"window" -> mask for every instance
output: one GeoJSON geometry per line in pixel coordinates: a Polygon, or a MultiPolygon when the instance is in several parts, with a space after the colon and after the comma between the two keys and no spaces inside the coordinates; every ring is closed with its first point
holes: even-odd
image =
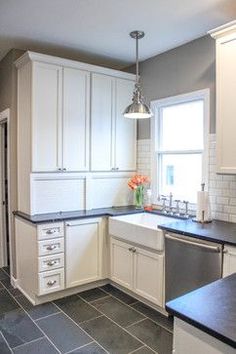
{"type": "Polygon", "coordinates": [[[207,183],[207,163],[206,159],[208,126],[208,108],[209,94],[207,89],[199,91],[152,102],[152,107],[154,114],[152,125],[153,160],[152,167],[152,176],[154,195],[168,195],[171,191],[176,199],[187,200],[191,203],[196,203],[197,192],[200,188],[202,182],[207,183]]]}

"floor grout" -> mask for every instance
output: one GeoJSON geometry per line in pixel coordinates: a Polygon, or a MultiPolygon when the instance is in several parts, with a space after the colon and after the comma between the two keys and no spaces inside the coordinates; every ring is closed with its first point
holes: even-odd
{"type": "Polygon", "coordinates": [[[33,343],[41,340],[45,338],[44,336],[33,340],[29,342],[26,342],[16,346],[16,347],[13,348],[14,350],[25,346],[30,343],[33,343]]]}
{"type": "Polygon", "coordinates": [[[143,319],[137,321],[125,327],[126,329],[134,325],[139,324],[139,323],[144,321],[148,319],[147,318],[143,318],[143,319]]]}
{"type": "Polygon", "coordinates": [[[6,339],[3,333],[2,332],[1,330],[0,332],[5,342],[11,353],[13,353],[13,351],[11,347],[10,348],[9,344],[6,339]]]}
{"type": "Polygon", "coordinates": [[[92,344],[93,343],[95,342],[93,341],[90,342],[84,345],[78,347],[70,351],[63,353],[65,354],[69,354],[74,352],[75,350],[80,349],[92,344]]]}

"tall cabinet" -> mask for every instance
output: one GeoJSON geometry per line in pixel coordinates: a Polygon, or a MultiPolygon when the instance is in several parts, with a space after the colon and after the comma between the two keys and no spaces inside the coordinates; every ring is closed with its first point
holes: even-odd
{"type": "Polygon", "coordinates": [[[236,111],[235,97],[236,87],[236,68],[235,64],[236,60],[236,20],[209,32],[216,41],[216,146],[217,168],[217,173],[232,174],[236,174],[236,143],[235,139],[236,119],[235,121],[236,111]]]}
{"type": "MultiPolygon", "coordinates": [[[[105,177],[108,190],[111,183],[111,189],[126,185],[128,179],[136,169],[136,122],[124,118],[122,114],[124,109],[131,100],[134,83],[134,75],[123,72],[69,60],[30,52],[27,52],[15,62],[18,69],[18,209],[29,214],[75,210],[93,207],[90,202],[94,189],[94,184],[102,184],[105,177]]],[[[102,207],[108,207],[114,205],[114,197],[104,195],[102,207]]],[[[129,201],[125,195],[123,205],[129,201]]]]}

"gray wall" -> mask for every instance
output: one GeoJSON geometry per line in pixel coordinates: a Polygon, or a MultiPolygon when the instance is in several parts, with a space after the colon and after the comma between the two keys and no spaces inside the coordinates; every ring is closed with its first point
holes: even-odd
{"type": "MultiPolygon", "coordinates": [[[[141,79],[145,97],[148,102],[154,100],[206,88],[210,88],[210,132],[215,133],[215,41],[209,36],[205,36],[201,38],[169,51],[151,58],[141,63],[140,67],[141,79]]],[[[146,139],[150,138],[150,119],[146,120],[140,120],[138,126],[138,139],[146,139]]],[[[130,67],[131,71],[134,69],[130,67]]]]}

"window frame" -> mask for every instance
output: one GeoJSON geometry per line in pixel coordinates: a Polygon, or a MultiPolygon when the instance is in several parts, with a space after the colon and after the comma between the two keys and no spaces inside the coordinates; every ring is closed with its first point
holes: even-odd
{"type": "MultiPolygon", "coordinates": [[[[208,168],[209,158],[208,154],[209,138],[209,128],[210,102],[210,91],[208,88],[170,97],[151,101],[151,108],[153,112],[153,116],[151,119],[151,185],[153,193],[153,204],[161,204],[159,199],[161,182],[160,175],[161,177],[160,165],[163,154],[183,154],[202,153],[202,180],[205,184],[207,190],[208,186],[208,168]],[[203,138],[203,150],[183,150],[165,151],[160,149],[161,133],[161,112],[162,108],[167,107],[173,105],[182,104],[192,102],[199,100],[203,100],[204,107],[203,138]]],[[[199,188],[200,191],[200,185],[199,188]]]]}

